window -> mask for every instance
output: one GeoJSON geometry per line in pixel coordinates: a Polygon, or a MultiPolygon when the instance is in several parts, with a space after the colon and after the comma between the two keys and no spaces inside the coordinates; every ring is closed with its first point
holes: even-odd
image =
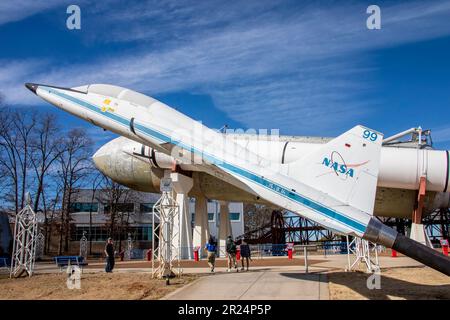
{"type": "Polygon", "coordinates": [[[214,213],[208,213],[208,221],[214,221],[214,213]]]}
{"type": "Polygon", "coordinates": [[[154,203],[141,203],[140,206],[140,212],[143,213],[149,213],[153,212],[153,209],[154,203]]]}
{"type": "MultiPolygon", "coordinates": [[[[121,239],[125,242],[128,238],[128,233],[130,233],[133,240],[138,241],[151,241],[152,237],[152,227],[149,225],[141,225],[143,226],[130,227],[122,229],[121,239]]],[[[110,236],[108,228],[101,226],[92,226],[91,230],[92,236],[92,241],[106,241],[110,236]]],[[[79,241],[82,237],[84,231],[88,240],[89,240],[89,226],[77,226],[72,234],[71,239],[73,241],[79,241]]],[[[114,240],[117,241],[119,236],[120,235],[116,234],[114,240]]]]}
{"type": "MultiPolygon", "coordinates": [[[[95,241],[106,241],[109,236],[109,231],[107,228],[103,227],[96,226],[92,226],[91,230],[92,236],[92,240],[95,241]]],[[[86,236],[89,241],[89,226],[77,226],[74,231],[71,238],[74,241],[78,241],[82,238],[84,231],[86,234],[86,236]]]]}
{"type": "Polygon", "coordinates": [[[70,204],[70,213],[87,212],[98,212],[98,203],[87,203],[79,202],[75,202],[70,204]]]}
{"type": "Polygon", "coordinates": [[[230,220],[233,221],[239,221],[240,219],[240,213],[238,212],[230,212],[229,215],[230,220]]]}
{"type": "MultiPolygon", "coordinates": [[[[132,227],[128,228],[128,233],[130,233],[132,238],[137,241],[151,241],[152,237],[151,226],[146,225],[144,226],[132,227]]],[[[128,234],[127,234],[125,238],[123,239],[128,239],[128,234]]]]}
{"type": "MultiPolygon", "coordinates": [[[[134,212],[134,203],[116,203],[118,204],[113,204],[113,208],[115,208],[114,212],[134,212]]],[[[105,205],[104,208],[104,212],[106,213],[110,213],[110,205],[105,205]]]]}

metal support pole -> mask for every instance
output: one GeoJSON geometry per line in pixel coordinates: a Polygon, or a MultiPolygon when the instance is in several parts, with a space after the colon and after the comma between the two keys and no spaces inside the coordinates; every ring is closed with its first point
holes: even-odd
{"type": "Polygon", "coordinates": [[[305,269],[305,273],[308,273],[308,251],[306,246],[304,246],[304,253],[305,269]]]}
{"type": "Polygon", "coordinates": [[[350,257],[350,246],[349,237],[350,236],[346,235],[347,252],[347,256],[348,266],[346,271],[349,271],[351,266],[350,257]]]}

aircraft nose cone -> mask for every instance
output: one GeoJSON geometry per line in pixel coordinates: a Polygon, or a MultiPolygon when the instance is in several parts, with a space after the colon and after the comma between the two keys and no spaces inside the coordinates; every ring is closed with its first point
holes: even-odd
{"type": "Polygon", "coordinates": [[[26,83],[25,86],[31,91],[35,94],[36,94],[36,89],[37,91],[38,85],[36,84],[30,83],[26,83]]]}
{"type": "Polygon", "coordinates": [[[97,169],[106,174],[105,172],[107,172],[109,167],[110,167],[110,155],[107,151],[105,146],[102,146],[92,157],[94,163],[97,169]]]}

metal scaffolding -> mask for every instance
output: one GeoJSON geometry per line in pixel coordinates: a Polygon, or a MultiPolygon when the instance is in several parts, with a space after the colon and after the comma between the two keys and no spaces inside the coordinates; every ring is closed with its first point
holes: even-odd
{"type": "Polygon", "coordinates": [[[450,240],[450,209],[446,208],[444,209],[440,209],[435,211],[429,215],[423,218],[423,224],[425,225],[425,229],[432,243],[439,243],[439,241],[445,239],[450,240]]]}
{"type": "Polygon", "coordinates": [[[366,272],[372,272],[379,271],[380,269],[378,257],[377,245],[366,240],[356,237],[354,237],[352,241],[349,242],[349,238],[347,235],[347,247],[348,267],[345,271],[349,271],[358,269],[362,263],[366,268],[366,272]],[[353,263],[351,261],[353,256],[353,263]]]}
{"type": "Polygon", "coordinates": [[[174,228],[174,224],[179,223],[180,216],[179,211],[179,206],[173,195],[172,182],[170,178],[165,178],[161,180],[161,188],[162,194],[160,198],[153,207],[152,228],[152,277],[162,278],[166,278],[166,283],[169,284],[169,278],[177,275],[181,275],[182,271],[180,267],[180,237],[178,236],[179,228],[174,228]]]}
{"type": "MultiPolygon", "coordinates": [[[[440,240],[446,239],[450,239],[450,208],[441,208],[443,209],[438,209],[427,215],[423,217],[422,222],[425,228],[425,230],[431,242],[435,245],[440,246],[440,240]]],[[[397,230],[397,232],[407,235],[407,231],[411,226],[411,220],[403,218],[381,218],[381,221],[385,224],[397,230]]]]}
{"type": "Polygon", "coordinates": [[[42,259],[44,255],[45,241],[45,237],[41,229],[40,229],[38,234],[36,238],[36,251],[35,256],[36,260],[42,259]]]}
{"type": "Polygon", "coordinates": [[[125,251],[125,260],[131,260],[132,256],[133,244],[133,239],[131,233],[128,233],[127,244],[127,249],[125,251]]]}
{"type": "Polygon", "coordinates": [[[38,225],[37,217],[30,205],[30,199],[28,194],[27,204],[16,216],[14,234],[14,239],[11,266],[10,277],[18,277],[26,272],[31,277],[34,269],[36,250],[36,245],[38,225]]]}
{"type": "Polygon", "coordinates": [[[83,231],[83,235],[80,240],[80,250],[79,255],[85,258],[84,259],[88,258],[87,257],[87,243],[86,231],[83,231]]]}

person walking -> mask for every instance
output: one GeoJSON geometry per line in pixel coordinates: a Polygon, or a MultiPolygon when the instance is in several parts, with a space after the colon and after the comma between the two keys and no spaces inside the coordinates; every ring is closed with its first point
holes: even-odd
{"type": "Polygon", "coordinates": [[[241,270],[244,270],[244,261],[246,261],[246,269],[248,272],[249,268],[249,259],[251,262],[251,253],[249,245],[244,241],[241,242],[240,248],[241,260],[242,266],[241,270]]]}
{"type": "Polygon", "coordinates": [[[206,244],[205,248],[207,251],[207,258],[208,264],[212,273],[214,272],[215,266],[216,250],[217,248],[216,243],[213,237],[211,236],[210,235],[208,243],[206,244]]]}
{"type": "Polygon", "coordinates": [[[236,259],[236,253],[237,249],[236,248],[236,244],[233,240],[231,236],[228,236],[226,243],[226,250],[228,259],[227,264],[228,267],[227,272],[229,272],[232,270],[231,269],[232,264],[238,273],[238,269],[236,259]]]}
{"type": "Polygon", "coordinates": [[[106,264],[105,271],[108,273],[112,272],[113,269],[115,264],[114,254],[115,252],[112,238],[108,238],[107,243],[104,250],[106,257],[106,264]]]}

